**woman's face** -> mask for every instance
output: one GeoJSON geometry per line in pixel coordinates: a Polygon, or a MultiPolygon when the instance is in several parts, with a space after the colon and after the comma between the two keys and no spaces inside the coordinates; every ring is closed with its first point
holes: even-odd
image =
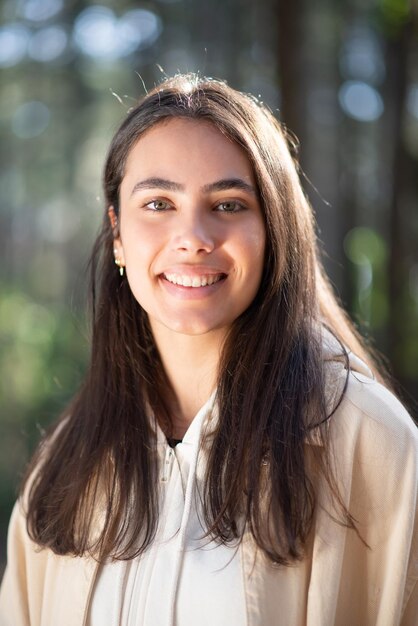
{"type": "Polygon", "coordinates": [[[262,275],[265,245],[265,229],[252,168],[244,151],[208,122],[176,118],[153,127],[140,138],[129,154],[120,191],[120,212],[119,237],[114,241],[117,253],[125,267],[130,287],[139,304],[147,312],[154,335],[164,328],[178,333],[196,335],[228,329],[237,317],[246,310],[256,295],[262,275]]]}

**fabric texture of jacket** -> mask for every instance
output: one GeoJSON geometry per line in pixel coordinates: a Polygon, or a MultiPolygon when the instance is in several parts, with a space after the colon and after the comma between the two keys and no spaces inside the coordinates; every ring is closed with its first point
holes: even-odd
{"type": "MultiPolygon", "coordinates": [[[[371,378],[367,368],[351,355],[351,370],[345,395],[330,422],[330,443],[341,497],[357,523],[358,534],[333,519],[333,507],[323,478],[316,486],[318,500],[313,528],[304,559],[289,567],[275,567],[255,547],[250,534],[246,532],[239,548],[245,600],[245,626],[418,626],[418,526],[417,503],[418,467],[418,440],[416,428],[406,411],[391,393],[371,378]]],[[[58,556],[35,545],[28,536],[22,505],[18,502],[15,506],[10,523],[8,545],[8,562],[0,594],[0,626],[86,626],[98,565],[94,559],[86,557],[58,556]]],[[[188,623],[176,623],[175,614],[157,624],[146,624],[142,626],[192,626],[188,623]]],[[[341,382],[347,373],[340,365],[337,379],[341,382]]],[[[222,616],[216,616],[212,626],[223,625],[222,616]]]]}

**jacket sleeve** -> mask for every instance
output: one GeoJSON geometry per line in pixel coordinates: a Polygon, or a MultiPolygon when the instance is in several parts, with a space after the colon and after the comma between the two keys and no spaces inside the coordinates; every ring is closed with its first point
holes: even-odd
{"type": "Polygon", "coordinates": [[[404,606],[401,624],[401,626],[417,626],[418,622],[418,513],[416,510],[413,536],[412,540],[410,557],[406,581],[404,600],[404,606]]]}
{"type": "Polygon", "coordinates": [[[35,546],[28,536],[26,529],[26,521],[20,500],[14,506],[9,526],[8,537],[8,560],[0,591],[0,626],[33,626],[40,623],[42,595],[42,582],[44,577],[45,561],[39,547],[35,546]],[[32,565],[29,572],[28,552],[37,552],[37,558],[31,560],[32,565]]]}
{"type": "Polygon", "coordinates": [[[359,535],[349,531],[346,536],[339,594],[341,601],[338,623],[345,624],[344,616],[357,614],[355,604],[363,606],[362,621],[350,623],[375,624],[379,626],[418,626],[418,516],[417,512],[418,468],[418,439],[416,426],[404,408],[392,394],[375,381],[356,373],[350,378],[344,410],[336,421],[336,462],[343,471],[348,508],[355,520],[359,535]],[[359,602],[352,603],[355,596],[359,602]]]}
{"type": "Polygon", "coordinates": [[[413,588],[410,597],[406,606],[402,621],[400,626],[416,626],[418,619],[418,582],[416,579],[413,584],[413,588]]]}

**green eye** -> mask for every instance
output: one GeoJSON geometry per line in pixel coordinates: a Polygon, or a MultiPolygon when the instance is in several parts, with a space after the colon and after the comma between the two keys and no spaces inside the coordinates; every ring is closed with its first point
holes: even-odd
{"type": "Polygon", "coordinates": [[[171,205],[166,201],[162,200],[153,200],[146,205],[147,208],[154,211],[163,211],[169,209],[171,205]]]}
{"type": "Polygon", "coordinates": [[[230,212],[230,213],[239,211],[243,209],[243,206],[239,203],[235,201],[227,201],[221,203],[217,205],[217,209],[222,212],[230,212]]]}

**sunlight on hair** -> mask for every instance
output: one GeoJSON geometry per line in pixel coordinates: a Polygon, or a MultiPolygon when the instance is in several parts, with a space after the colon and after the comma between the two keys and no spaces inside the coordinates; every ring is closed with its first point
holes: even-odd
{"type": "Polygon", "coordinates": [[[189,80],[185,82],[183,88],[184,93],[189,94],[193,91],[194,87],[194,84],[192,83],[193,82],[189,80]]]}

